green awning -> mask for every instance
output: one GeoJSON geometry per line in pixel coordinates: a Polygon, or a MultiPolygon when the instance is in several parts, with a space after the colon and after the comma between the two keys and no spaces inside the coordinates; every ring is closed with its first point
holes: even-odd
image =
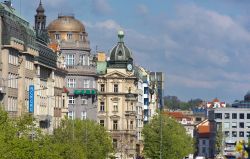
{"type": "Polygon", "coordinates": [[[91,90],[86,90],[86,92],[85,93],[89,95],[90,93],[91,95],[91,90]]]}
{"type": "Polygon", "coordinates": [[[74,90],[74,94],[77,95],[83,95],[84,94],[84,90],[74,90]]]}
{"type": "Polygon", "coordinates": [[[96,90],[92,90],[92,94],[95,95],[96,94],[96,90]]]}

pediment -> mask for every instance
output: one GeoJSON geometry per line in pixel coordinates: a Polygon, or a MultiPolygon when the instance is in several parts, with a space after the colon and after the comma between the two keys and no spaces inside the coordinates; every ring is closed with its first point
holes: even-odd
{"type": "Polygon", "coordinates": [[[128,78],[129,76],[121,72],[117,71],[113,71],[109,73],[104,76],[104,77],[109,78],[128,78]]]}
{"type": "Polygon", "coordinates": [[[119,119],[121,117],[117,115],[113,115],[109,117],[112,119],[119,119]]]}

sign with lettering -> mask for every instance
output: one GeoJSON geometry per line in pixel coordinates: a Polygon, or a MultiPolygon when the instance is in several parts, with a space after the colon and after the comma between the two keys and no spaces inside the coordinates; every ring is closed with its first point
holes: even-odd
{"type": "Polygon", "coordinates": [[[29,88],[29,113],[34,113],[34,85],[30,85],[29,88]]]}

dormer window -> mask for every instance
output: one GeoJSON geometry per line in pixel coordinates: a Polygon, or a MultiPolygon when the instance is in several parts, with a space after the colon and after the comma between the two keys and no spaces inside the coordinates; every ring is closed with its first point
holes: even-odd
{"type": "Polygon", "coordinates": [[[67,38],[68,40],[72,39],[72,33],[67,33],[67,38]]]}
{"type": "Polygon", "coordinates": [[[58,33],[55,34],[55,39],[58,40],[60,40],[60,34],[58,33]]]}
{"type": "Polygon", "coordinates": [[[84,34],[80,34],[79,36],[79,40],[82,41],[83,41],[84,38],[83,35],[84,34]]]}

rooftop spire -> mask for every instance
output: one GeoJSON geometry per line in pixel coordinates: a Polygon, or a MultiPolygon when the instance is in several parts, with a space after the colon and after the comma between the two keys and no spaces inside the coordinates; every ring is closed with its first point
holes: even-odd
{"type": "Polygon", "coordinates": [[[40,0],[39,6],[38,7],[36,11],[39,12],[44,12],[44,9],[42,5],[42,1],[40,0]]]}
{"type": "Polygon", "coordinates": [[[124,34],[124,33],[121,29],[119,32],[118,30],[118,34],[119,42],[123,42],[124,34]]]}

